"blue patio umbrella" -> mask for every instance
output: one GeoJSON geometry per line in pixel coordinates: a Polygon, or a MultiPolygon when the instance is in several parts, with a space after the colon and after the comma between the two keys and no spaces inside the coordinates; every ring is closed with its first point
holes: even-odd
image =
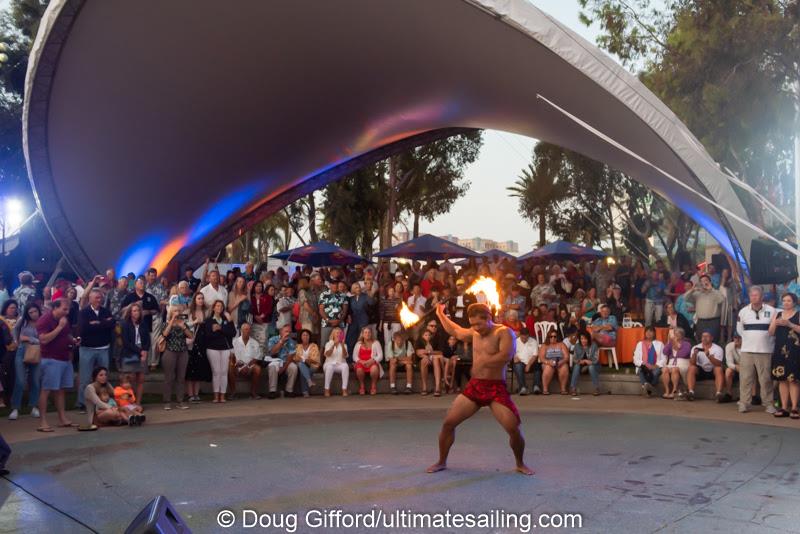
{"type": "Polygon", "coordinates": [[[271,257],[301,264],[310,265],[315,267],[339,265],[349,265],[368,260],[357,254],[327,241],[320,241],[305,246],[299,247],[275,254],[271,255],[271,257]]]}
{"type": "Polygon", "coordinates": [[[574,261],[591,260],[603,258],[607,256],[605,252],[582,246],[562,240],[559,240],[544,246],[517,258],[517,261],[525,261],[529,259],[558,260],[569,260],[574,261]]]}
{"type": "Polygon", "coordinates": [[[429,234],[425,234],[418,237],[382,251],[376,254],[377,257],[395,257],[416,260],[444,260],[454,258],[475,257],[479,257],[480,254],[456,243],[429,234]]]}

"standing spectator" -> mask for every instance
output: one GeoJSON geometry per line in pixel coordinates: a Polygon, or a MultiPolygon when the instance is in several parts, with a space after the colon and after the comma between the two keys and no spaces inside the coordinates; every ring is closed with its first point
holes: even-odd
{"type": "Polygon", "coordinates": [[[9,402],[15,380],[15,355],[17,351],[17,343],[13,334],[16,324],[19,319],[18,307],[15,300],[10,299],[5,301],[0,309],[0,373],[2,376],[2,381],[0,381],[0,392],[4,392],[3,397],[4,407],[6,402],[9,402]]]}
{"type": "Polygon", "coordinates": [[[2,307],[5,302],[11,297],[5,283],[2,273],[0,273],[0,307],[2,307]]]}
{"type": "MultiPolygon", "coordinates": [[[[684,281],[684,286],[685,290],[684,293],[678,296],[675,301],[675,309],[679,314],[685,318],[689,326],[693,329],[694,325],[694,318],[695,308],[693,303],[689,303],[686,299],[686,295],[692,290],[694,286],[692,282],[687,280],[688,281],[684,281]]],[[[694,337],[692,333],[689,337],[694,337]]]]}
{"type": "Polygon", "coordinates": [[[298,367],[301,377],[301,390],[304,398],[310,397],[310,389],[315,385],[312,379],[312,375],[320,367],[321,361],[319,348],[316,344],[312,342],[312,336],[310,330],[304,329],[300,331],[300,342],[298,345],[294,360],[298,367]]]}
{"type": "Polygon", "coordinates": [[[218,300],[222,301],[224,303],[228,303],[228,291],[224,286],[220,284],[220,275],[218,270],[215,269],[207,272],[209,283],[200,289],[200,291],[204,296],[205,302],[210,306],[218,300]]]}
{"type": "Polygon", "coordinates": [[[168,303],[168,306],[179,309],[180,313],[185,313],[191,301],[192,293],[188,282],[183,280],[177,283],[175,294],[170,295],[168,303]]]}
{"type": "Polygon", "coordinates": [[[427,299],[422,293],[421,285],[417,284],[412,285],[412,292],[408,299],[407,304],[411,311],[421,317],[425,312],[425,307],[427,299]]]}
{"type": "Polygon", "coordinates": [[[47,405],[51,391],[54,395],[59,421],[61,427],[72,427],[73,423],[67,418],[65,411],[65,389],[73,387],[74,383],[73,370],[71,362],[72,346],[77,342],[70,333],[68,317],[71,302],[63,297],[53,302],[52,309],[43,315],[37,323],[36,328],[41,347],[41,358],[42,388],[39,398],[40,426],[36,429],[41,432],[53,432],[46,419],[47,405]]]}
{"type": "Polygon", "coordinates": [[[321,318],[321,338],[327,342],[331,337],[331,333],[334,328],[344,328],[344,320],[347,314],[348,305],[343,282],[340,290],[340,283],[336,281],[330,281],[330,288],[322,292],[319,297],[319,310],[321,318]]]}
{"type": "Polygon", "coordinates": [[[268,374],[269,388],[268,399],[274,399],[278,397],[277,391],[279,375],[286,374],[287,378],[286,383],[286,396],[290,397],[294,397],[294,387],[298,371],[298,367],[294,360],[297,348],[297,344],[291,336],[291,324],[286,324],[280,329],[279,334],[270,338],[267,349],[269,354],[265,360],[269,362],[267,368],[268,374]]]}
{"type": "Polygon", "coordinates": [[[248,322],[248,318],[251,310],[251,298],[252,282],[247,282],[243,276],[238,276],[235,280],[234,285],[228,296],[227,309],[233,323],[238,330],[244,322],[248,322]]]}
{"type": "Polygon", "coordinates": [[[200,285],[200,280],[194,276],[194,269],[188,265],[184,270],[184,277],[179,281],[184,281],[188,283],[191,293],[194,294],[198,289],[200,285]]]}
{"type": "Polygon", "coordinates": [[[649,279],[643,284],[642,289],[645,295],[644,317],[646,326],[651,326],[661,321],[666,294],[666,283],[663,279],[663,273],[657,269],[653,269],[650,273],[649,279]]]}
{"type": "MultiPolygon", "coordinates": [[[[474,295],[465,293],[466,286],[463,277],[456,280],[456,296],[448,302],[449,314],[453,321],[463,328],[469,328],[469,320],[467,314],[467,308],[472,304],[477,302],[474,295]]],[[[528,283],[523,281],[528,290],[529,288],[528,283]]]]}
{"type": "Polygon", "coordinates": [[[26,353],[40,351],[39,341],[36,326],[41,314],[41,308],[34,302],[30,302],[25,308],[22,318],[16,324],[14,334],[18,347],[15,357],[15,381],[11,398],[11,406],[12,410],[9,416],[9,420],[16,420],[22,403],[23,393],[29,378],[30,382],[28,403],[31,408],[31,416],[36,418],[40,416],[37,405],[39,398],[41,378],[40,373],[40,352],[37,361],[24,362],[26,353]]]}
{"type": "Polygon", "coordinates": [[[264,291],[264,283],[261,281],[257,281],[253,284],[251,298],[251,311],[253,320],[251,332],[254,339],[262,346],[266,344],[268,338],[268,334],[267,330],[273,314],[273,298],[264,291]]]}
{"type": "Polygon", "coordinates": [[[782,309],[780,313],[776,313],[770,324],[768,333],[775,336],[775,344],[771,363],[772,377],[778,384],[781,403],[781,409],[774,414],[775,417],[785,417],[789,416],[793,419],[800,419],[800,413],[798,413],[798,400],[800,396],[800,345],[800,321],[797,310],[797,296],[792,293],[786,293],[781,297],[782,309]]]}
{"type": "Polygon", "coordinates": [[[231,397],[235,396],[236,388],[236,381],[238,377],[248,378],[250,382],[250,397],[256,400],[261,398],[258,394],[260,377],[262,372],[263,355],[260,344],[251,336],[252,326],[248,323],[243,323],[240,335],[233,340],[233,352],[231,356],[228,375],[228,387],[231,397]]]}
{"type": "MultiPolygon", "coordinates": [[[[753,385],[757,375],[761,387],[760,394],[766,404],[765,412],[775,414],[775,408],[772,402],[773,396],[773,388],[771,368],[771,357],[774,349],[775,339],[770,333],[768,328],[774,316],[778,312],[772,307],[763,303],[763,293],[761,288],[757,286],[752,286],[749,291],[750,303],[739,312],[738,319],[738,332],[742,337],[742,342],[740,368],[740,389],[739,412],[743,413],[748,411],[751,406],[753,385]]],[[[703,276],[704,283],[711,284],[710,277],[703,276]]],[[[698,331],[700,325],[698,320],[698,331]]]]}
{"type": "MultiPolygon", "coordinates": [[[[160,309],[156,298],[145,290],[145,280],[140,277],[135,280],[134,290],[125,297],[122,302],[122,307],[127,308],[134,303],[139,303],[140,310],[142,315],[143,334],[150,338],[153,326],[153,317],[159,313],[160,309]]],[[[150,347],[150,341],[148,340],[147,344],[148,350],[150,347]]]]}
{"type": "Polygon", "coordinates": [[[163,317],[169,298],[169,293],[158,278],[156,269],[151,267],[146,273],[146,282],[145,290],[154,297],[158,304],[158,310],[151,317],[151,344],[148,356],[148,364],[151,371],[156,369],[159,363],[160,355],[158,351],[157,338],[162,333],[163,325],[163,317]]]}
{"type": "Polygon", "coordinates": [[[147,356],[150,345],[150,338],[141,304],[137,301],[127,307],[123,316],[122,333],[122,343],[121,372],[133,375],[137,398],[142,399],[144,383],[144,375],[147,369],[147,356]]]}
{"type": "Polygon", "coordinates": [[[295,289],[291,286],[286,286],[283,290],[283,295],[279,298],[277,306],[278,316],[276,326],[278,330],[282,330],[284,326],[288,326],[292,329],[293,319],[293,310],[296,300],[293,294],[295,289]]]}
{"type": "Polygon", "coordinates": [[[617,323],[621,325],[625,314],[629,311],[627,304],[628,300],[625,296],[622,287],[618,283],[612,285],[611,288],[612,292],[610,297],[605,300],[610,309],[610,313],[617,319],[617,323]]]}
{"type": "MultiPolygon", "coordinates": [[[[628,256],[622,256],[615,272],[615,281],[620,290],[619,297],[624,304],[625,309],[626,308],[630,299],[632,283],[632,275],[633,271],[631,265],[631,258],[628,256]]],[[[612,304],[612,314],[617,315],[615,312],[616,308],[612,304]]],[[[621,323],[622,318],[620,315],[617,320],[621,323]]]]}
{"type": "Polygon", "coordinates": [[[519,340],[516,344],[516,351],[513,360],[513,369],[518,382],[518,394],[523,396],[529,393],[525,376],[533,368],[534,370],[533,389],[540,388],[539,383],[541,379],[541,365],[538,361],[539,346],[535,338],[531,337],[528,329],[524,326],[520,331],[519,336],[519,340]]]}
{"type": "Polygon", "coordinates": [[[714,342],[718,342],[720,337],[722,305],[725,303],[725,296],[718,290],[713,288],[710,276],[703,274],[699,280],[700,286],[692,288],[685,293],[685,300],[689,303],[694,305],[696,314],[695,335],[698,339],[704,331],[711,332],[714,342]]]}
{"type": "Polygon", "coordinates": [[[666,359],[664,352],[664,343],[656,339],[656,332],[654,326],[647,326],[645,329],[645,339],[637,343],[633,357],[633,362],[636,367],[636,372],[639,377],[643,395],[648,397],[652,396],[653,390],[657,388],[666,359]]]}
{"type": "Polygon", "coordinates": [[[349,299],[349,307],[350,315],[348,319],[348,328],[346,336],[348,351],[352,356],[354,360],[359,356],[354,349],[357,342],[362,335],[362,329],[370,324],[368,311],[370,306],[374,304],[374,299],[368,295],[362,292],[360,284],[354,283],[351,287],[351,291],[352,295],[349,299]]]}
{"type": "Polygon", "coordinates": [[[164,373],[163,396],[164,410],[171,410],[172,393],[174,388],[178,409],[188,409],[188,405],[184,403],[185,380],[189,356],[187,341],[193,337],[192,331],[186,323],[188,315],[184,313],[183,307],[175,306],[169,306],[167,322],[162,333],[165,340],[165,350],[162,357],[162,366],[164,373]]]}
{"type": "Polygon", "coordinates": [[[14,290],[13,295],[14,300],[16,300],[20,310],[24,310],[29,303],[33,302],[36,296],[36,289],[33,282],[34,280],[33,274],[29,271],[22,271],[18,276],[20,286],[14,290]]]}
{"type": "Polygon", "coordinates": [[[96,367],[108,367],[110,348],[115,321],[109,310],[101,305],[104,299],[101,290],[94,288],[89,291],[89,305],[79,311],[78,329],[81,341],[79,348],[79,375],[80,381],[78,395],[78,405],[81,412],[85,413],[84,391],[86,386],[90,383],[92,374],[96,367]]]}
{"type": "Polygon", "coordinates": [[[194,295],[188,311],[187,325],[191,330],[193,335],[190,341],[188,362],[186,376],[187,393],[189,397],[189,402],[196,403],[200,402],[200,382],[212,382],[212,374],[210,364],[206,352],[204,330],[206,320],[210,312],[209,308],[206,304],[204,294],[198,291],[194,295]]]}
{"type": "Polygon", "coordinates": [[[402,326],[400,322],[399,313],[401,305],[401,298],[396,295],[394,287],[390,284],[385,287],[385,293],[380,302],[380,326],[386,348],[385,351],[388,360],[389,349],[396,333],[402,331],[402,326]]]}
{"type": "Polygon", "coordinates": [[[586,368],[591,378],[594,389],[593,395],[596,396],[600,395],[599,377],[600,367],[598,349],[597,344],[593,342],[588,332],[582,331],[579,334],[579,341],[574,348],[574,361],[571,378],[570,392],[573,396],[577,395],[577,384],[582,368],[586,368]]]}
{"type": "Polygon", "coordinates": [[[312,340],[316,339],[319,330],[318,307],[317,296],[314,291],[314,287],[318,285],[319,275],[314,275],[311,279],[304,277],[300,278],[298,285],[297,303],[299,310],[298,320],[301,330],[309,330],[312,340]]]}
{"type": "Polygon", "coordinates": [[[348,396],[349,367],[347,363],[348,354],[346,346],[344,342],[344,333],[342,329],[338,327],[333,327],[330,331],[329,339],[326,343],[324,351],[325,360],[323,365],[324,375],[324,396],[331,397],[330,388],[332,379],[335,373],[339,373],[342,378],[342,396],[348,396]]]}
{"type": "Polygon", "coordinates": [[[691,326],[684,316],[677,312],[676,308],[671,302],[667,301],[665,304],[665,311],[660,322],[656,324],[656,326],[669,328],[669,338],[674,337],[674,331],[678,328],[682,328],[688,337],[693,337],[693,334],[691,326]]]}
{"type": "Polygon", "coordinates": [[[218,300],[212,304],[211,314],[206,320],[204,326],[204,337],[206,352],[212,371],[212,387],[214,395],[213,403],[222,403],[226,402],[225,396],[227,388],[229,359],[232,348],[232,340],[236,333],[235,327],[229,315],[225,310],[225,304],[222,300],[218,300]]]}

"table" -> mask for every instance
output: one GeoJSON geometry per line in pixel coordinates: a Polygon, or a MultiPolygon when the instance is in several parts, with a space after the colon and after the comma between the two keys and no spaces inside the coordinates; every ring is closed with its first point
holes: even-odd
{"type": "MultiPolygon", "coordinates": [[[[617,330],[616,349],[617,359],[619,364],[628,363],[632,363],[634,351],[638,342],[644,339],[645,327],[632,327],[630,328],[620,328],[617,330]]],[[[656,327],[656,339],[666,343],[669,335],[669,328],[663,327],[656,327]]],[[[600,363],[604,365],[608,365],[608,351],[600,351],[600,363]]]]}

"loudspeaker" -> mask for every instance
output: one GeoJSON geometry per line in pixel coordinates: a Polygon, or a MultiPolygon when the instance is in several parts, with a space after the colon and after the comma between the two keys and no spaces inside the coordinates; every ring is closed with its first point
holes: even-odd
{"type": "Polygon", "coordinates": [[[750,272],[752,284],[777,284],[787,282],[798,277],[796,256],[770,241],[759,239],[754,239],[751,244],[750,259],[750,272]]]}
{"type": "Polygon", "coordinates": [[[711,263],[715,268],[717,273],[721,273],[723,269],[728,269],[729,267],[728,261],[724,253],[720,253],[718,254],[713,254],[711,258],[711,263]]]}
{"type": "Polygon", "coordinates": [[[177,512],[164,496],[157,496],[142,510],[125,530],[125,534],[191,534],[191,530],[184,522],[177,512]]]}

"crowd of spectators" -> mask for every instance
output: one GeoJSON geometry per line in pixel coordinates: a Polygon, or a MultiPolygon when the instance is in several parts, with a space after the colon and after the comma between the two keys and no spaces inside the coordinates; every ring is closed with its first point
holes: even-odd
{"type": "Polygon", "coordinates": [[[616,346],[620,328],[643,322],[644,334],[631,357],[644,395],[650,396],[661,386],[663,399],[694,400],[697,381],[713,381],[716,401],[722,403],[734,401],[733,383],[739,380],[739,411],[746,411],[760,402],[775,416],[797,418],[800,321],[796,310],[798,286],[740,288],[737,272],[708,264],[671,271],[660,261],[651,266],[624,256],[617,262],[559,262],[518,264],[511,260],[471,260],[460,268],[451,262],[359,264],[351,267],[258,269],[252,264],[222,273],[207,261],[199,280],[189,268],[175,281],[152,270],[118,277],[112,269],[84,284],[59,279],[51,286],[36,283],[32,272],[22,272],[13,291],[0,287],[3,397],[11,406],[10,420],[18,419],[26,388],[31,415],[39,419],[39,431],[52,432],[46,418],[47,399],[53,396],[60,426],[75,426],[65,412],[65,390],[73,388],[77,371],[77,407],[88,414],[88,425],[141,424],[145,375],[161,368],[163,409],[185,409],[201,400],[201,389],[210,389],[215,404],[234,399],[238,379],[248,381],[251,398],[286,396],[309,396],[319,380],[325,396],[349,394],[351,371],[360,395],[375,395],[385,373],[392,394],[414,393],[414,373],[420,373],[420,395],[457,393],[470,371],[472,349],[446,334],[431,311],[441,302],[454,322],[469,327],[466,308],[485,297],[465,292],[479,275],[496,279],[502,300],[496,319],[517,333],[516,353],[510,366],[518,395],[549,394],[556,383],[560,394],[578,395],[581,372],[589,373],[593,395],[601,394],[601,352],[616,346]],[[423,319],[407,331],[398,314],[403,303],[423,319]],[[778,384],[780,409],[772,403],[774,382],[778,384]],[[109,368],[118,373],[120,385],[111,386],[109,368]],[[656,339],[656,327],[669,330],[666,340],[656,339]]]}

